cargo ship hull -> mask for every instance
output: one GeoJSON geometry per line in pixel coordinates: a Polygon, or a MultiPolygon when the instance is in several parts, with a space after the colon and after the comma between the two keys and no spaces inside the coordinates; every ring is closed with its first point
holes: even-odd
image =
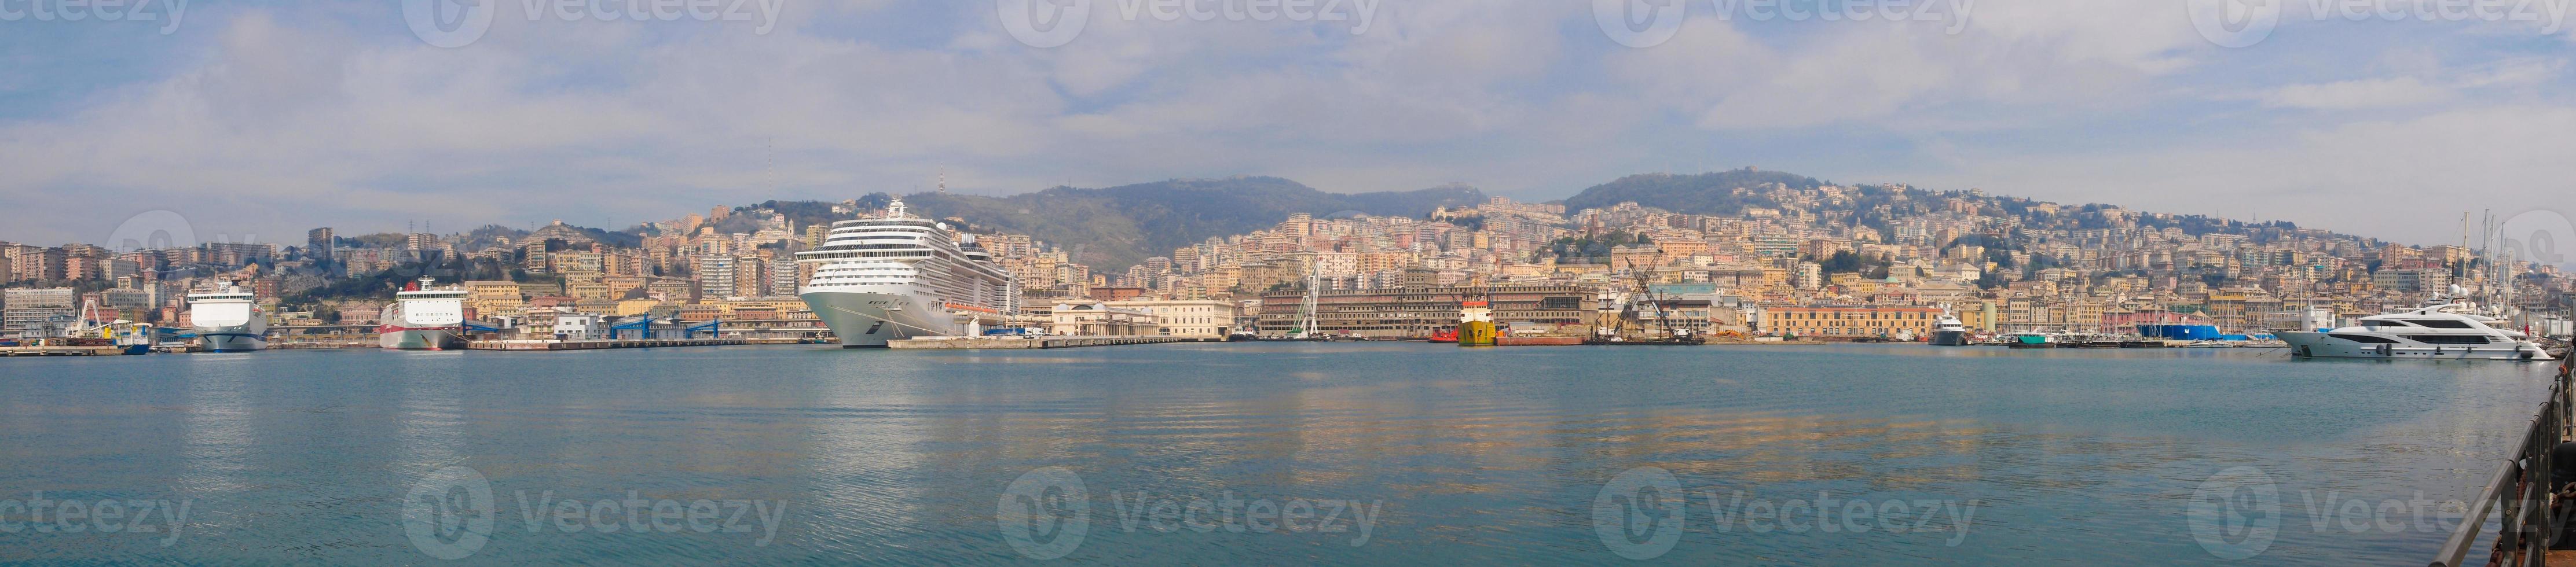
{"type": "Polygon", "coordinates": [[[210,329],[201,327],[196,331],[202,349],[206,352],[247,352],[263,350],[266,342],[263,335],[250,333],[246,327],[235,327],[210,329]]]}

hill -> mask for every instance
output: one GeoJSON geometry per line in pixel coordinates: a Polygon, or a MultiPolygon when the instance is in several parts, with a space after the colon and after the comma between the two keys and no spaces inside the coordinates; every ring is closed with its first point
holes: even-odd
{"type": "Polygon", "coordinates": [[[1742,189],[1773,183],[1778,183],[1797,190],[1813,189],[1825,184],[1817,179],[1788,173],[1747,169],[1720,172],[1680,175],[1661,173],[1632,175],[1586,189],[1565,201],[1568,211],[1615,206],[1620,202],[1633,201],[1643,206],[1688,214],[1721,215],[1739,215],[1746,207],[1769,207],[1777,205],[1767,198],[1742,189]]]}
{"type": "MultiPolygon", "coordinates": [[[[1290,180],[1273,177],[1238,177],[1222,179],[1173,180],[1102,188],[1056,187],[1037,192],[1007,196],[919,193],[904,197],[916,214],[937,218],[958,217],[977,229],[1027,235],[1063,247],[1077,261],[1100,271],[1116,271],[1211,237],[1224,237],[1269,228],[1296,212],[1320,216],[1356,213],[1378,216],[1422,217],[1439,207],[1471,206],[1487,200],[1481,191],[1471,187],[1451,186],[1410,191],[1343,194],[1321,191],[1290,180]]],[[[815,222],[816,203],[770,202],[758,207],[787,213],[801,224],[815,222]]]]}

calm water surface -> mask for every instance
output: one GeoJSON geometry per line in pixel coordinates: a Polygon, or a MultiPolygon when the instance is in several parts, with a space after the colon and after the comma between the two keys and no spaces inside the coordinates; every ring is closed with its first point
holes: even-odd
{"type": "Polygon", "coordinates": [[[1622,551],[1670,564],[2221,563],[2194,533],[2193,501],[2223,504],[2201,523],[2240,552],[2256,533],[2270,536],[2250,563],[2422,565],[2448,533],[2381,504],[2472,496],[2547,390],[2543,365],[2294,361],[2256,350],[2042,351],[1918,346],[1462,349],[1446,345],[1261,343],[1000,352],[890,352],[801,347],[740,347],[553,353],[322,351],[0,360],[0,563],[440,564],[407,526],[466,563],[1025,563],[1057,554],[1074,562],[1234,564],[1623,564],[1622,551]],[[127,519],[125,526],[178,526],[178,532],[38,532],[5,500],[28,501],[43,499],[185,502],[185,521],[127,519]],[[1177,521],[1194,504],[1271,517],[1270,522],[1188,516],[1204,533],[1177,521]],[[1668,478],[1688,506],[1666,507],[1665,491],[1608,490],[1668,478]],[[480,475],[491,499],[476,499],[459,471],[480,475]],[[687,524],[693,503],[725,518],[687,524]],[[1821,493],[1833,508],[1818,526],[1813,503],[1821,493]]]}

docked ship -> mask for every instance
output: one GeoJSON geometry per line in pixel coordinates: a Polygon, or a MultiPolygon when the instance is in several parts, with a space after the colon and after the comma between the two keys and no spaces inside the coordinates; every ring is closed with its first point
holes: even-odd
{"type": "Polygon", "coordinates": [[[408,350],[460,350],[466,347],[463,306],[469,292],[458,287],[434,288],[435,279],[423,277],[396,294],[396,300],[384,306],[379,319],[380,346],[385,349],[408,350]]]}
{"type": "Polygon", "coordinates": [[[2036,331],[2009,334],[2003,340],[2004,344],[2010,348],[2055,348],[2058,337],[2051,333],[2036,331]]]}
{"type": "Polygon", "coordinates": [[[233,284],[225,282],[212,292],[194,293],[187,296],[190,312],[190,321],[200,345],[206,352],[245,352],[265,349],[267,320],[253,293],[240,290],[233,284]]]}
{"type": "Polygon", "coordinates": [[[1928,342],[1934,346],[1969,346],[1973,339],[1971,331],[1956,316],[1942,315],[1936,322],[1928,342]]]}
{"type": "Polygon", "coordinates": [[[2355,325],[2320,331],[2281,332],[2276,335],[2290,346],[2295,356],[2325,358],[2499,360],[2555,360],[2524,333],[2507,329],[2504,320],[2479,314],[2468,304],[2445,303],[2397,313],[2363,317],[2355,325]]]}
{"type": "Polygon", "coordinates": [[[1462,302],[1461,313],[1461,322],[1455,334],[1455,343],[1463,347],[1482,346],[1493,346],[1497,344],[1498,329],[1491,317],[1491,309],[1489,300],[1471,300],[1462,302]]]}
{"type": "Polygon", "coordinates": [[[926,337],[972,337],[982,324],[1001,321],[1018,312],[1016,277],[994,262],[989,252],[979,246],[971,234],[953,238],[946,224],[911,216],[902,200],[895,199],[884,216],[835,222],[821,247],[796,254],[799,262],[816,264],[812,277],[800,288],[800,296],[847,348],[884,347],[892,340],[926,337]]]}

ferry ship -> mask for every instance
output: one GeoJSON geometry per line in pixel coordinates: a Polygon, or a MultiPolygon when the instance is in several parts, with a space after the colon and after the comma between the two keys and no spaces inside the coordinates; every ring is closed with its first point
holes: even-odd
{"type": "Polygon", "coordinates": [[[811,278],[800,289],[800,296],[847,348],[885,347],[892,340],[922,337],[972,337],[983,323],[998,322],[1019,312],[1016,277],[993,261],[990,253],[979,246],[971,234],[953,238],[947,224],[911,216],[902,200],[895,199],[884,216],[836,222],[819,249],[797,253],[799,262],[817,265],[811,278]]]}
{"type": "Polygon", "coordinates": [[[463,306],[468,292],[460,287],[433,288],[434,278],[423,277],[396,294],[396,300],[385,306],[380,314],[380,346],[385,349],[406,350],[460,350],[465,348],[463,306]]]}
{"type": "Polygon", "coordinates": [[[245,352],[265,349],[266,316],[252,292],[238,290],[234,284],[224,283],[214,291],[187,295],[191,323],[200,345],[206,352],[245,352]]]}
{"type": "Polygon", "coordinates": [[[2474,313],[2474,308],[2466,304],[2445,303],[2397,313],[2363,317],[2357,325],[2318,331],[2277,333],[2278,337],[2289,345],[2293,354],[2301,357],[2334,358],[2498,360],[2546,361],[2555,359],[2523,333],[2502,328],[2504,320],[2474,313]]]}

